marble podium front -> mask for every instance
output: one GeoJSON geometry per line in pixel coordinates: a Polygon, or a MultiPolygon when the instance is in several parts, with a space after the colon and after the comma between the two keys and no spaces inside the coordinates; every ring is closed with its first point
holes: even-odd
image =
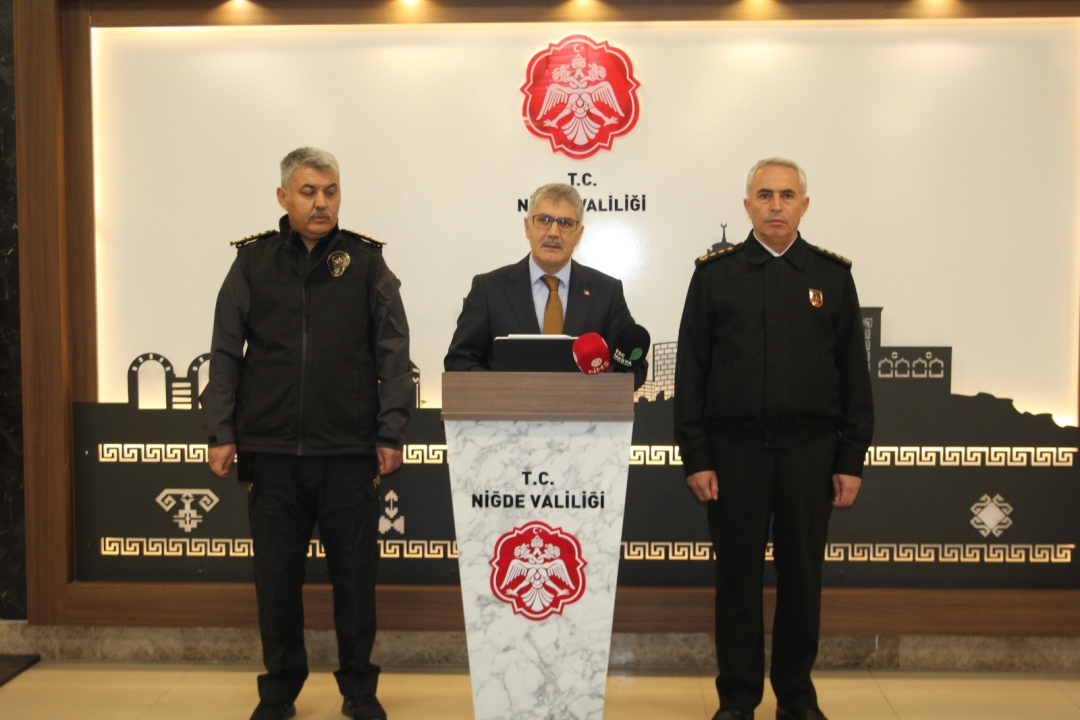
{"type": "Polygon", "coordinates": [[[603,715],[632,429],[631,420],[447,420],[445,427],[475,717],[480,720],[601,720],[603,715]]]}

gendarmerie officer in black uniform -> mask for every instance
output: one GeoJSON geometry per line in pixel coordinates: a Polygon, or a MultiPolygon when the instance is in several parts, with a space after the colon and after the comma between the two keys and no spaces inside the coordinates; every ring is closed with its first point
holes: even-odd
{"type": "Polygon", "coordinates": [[[335,672],[346,716],[367,720],[384,720],[387,716],[376,697],[379,668],[369,661],[375,637],[375,579],[378,554],[379,478],[401,466],[403,433],[414,395],[406,317],[399,292],[400,283],[386,265],[379,241],[337,227],[340,194],[338,162],[329,152],[301,147],[283,158],[277,197],[286,212],[277,229],[239,242],[238,254],[219,293],[215,314],[209,380],[201,398],[209,439],[209,462],[213,473],[226,478],[239,451],[238,478],[248,486],[260,628],[266,673],[257,678],[260,700],[251,720],[280,720],[295,715],[294,701],[308,675],[302,599],[305,560],[314,526],[318,524],[332,583],[340,668],[335,672]]]}
{"type": "Polygon", "coordinates": [[[797,231],[809,203],[804,172],[792,161],[773,157],[756,164],[749,173],[744,204],[754,229],[746,241],[700,258],[689,288],[680,327],[674,399],[675,431],[690,489],[707,507],[708,524],[717,559],[716,601],[717,687],[721,705],[713,720],[751,720],[763,694],[764,642],[762,591],[765,552],[771,528],[778,581],[770,679],[778,701],[777,720],[824,720],[810,675],[818,649],[823,558],[831,508],[851,506],[860,488],[864,457],[873,432],[873,407],[858,299],[848,260],[807,243],[797,231]]]}

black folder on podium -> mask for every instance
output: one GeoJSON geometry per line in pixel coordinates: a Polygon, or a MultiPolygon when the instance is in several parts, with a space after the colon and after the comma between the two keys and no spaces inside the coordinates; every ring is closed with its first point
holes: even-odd
{"type": "Polygon", "coordinates": [[[496,337],[493,342],[491,368],[496,371],[513,372],[580,372],[573,358],[573,344],[576,338],[564,335],[548,335],[524,334],[496,337]]]}

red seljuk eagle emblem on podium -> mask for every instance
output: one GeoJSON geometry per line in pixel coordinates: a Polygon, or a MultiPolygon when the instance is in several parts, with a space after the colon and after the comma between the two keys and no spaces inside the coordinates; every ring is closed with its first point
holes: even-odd
{"type": "Polygon", "coordinates": [[[631,132],[640,116],[637,89],[640,85],[634,77],[631,61],[625,52],[604,42],[599,43],[583,35],[572,35],[536,54],[529,63],[526,81],[521,90],[525,96],[523,116],[527,128],[535,135],[549,140],[552,150],[577,159],[589,158],[601,149],[611,149],[615,137],[631,132]]]}
{"type": "Polygon", "coordinates": [[[493,594],[502,601],[512,605],[514,612],[536,621],[543,620],[555,613],[561,614],[565,606],[575,602],[582,597],[586,584],[584,569],[586,565],[578,539],[560,528],[554,528],[541,521],[532,521],[505,534],[498,539],[490,564],[492,568],[490,583],[493,594]]]}

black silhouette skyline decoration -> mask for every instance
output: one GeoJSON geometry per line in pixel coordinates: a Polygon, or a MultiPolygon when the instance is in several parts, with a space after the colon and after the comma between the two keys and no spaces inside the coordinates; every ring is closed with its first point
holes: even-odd
{"type": "MultiPolygon", "coordinates": [[[[863,486],[854,509],[833,513],[825,572],[827,585],[842,587],[971,587],[1080,588],[1076,549],[1080,534],[1080,476],[1077,471],[1080,429],[1058,426],[1049,415],[1017,412],[1011,400],[985,393],[969,396],[951,394],[952,348],[941,346],[881,347],[883,308],[863,308],[864,338],[877,415],[874,445],[868,453],[863,486]]],[[[167,357],[147,352],[128,365],[128,403],[77,403],[74,412],[77,572],[78,580],[243,581],[250,579],[251,568],[244,488],[215,479],[205,466],[205,443],[196,394],[209,354],[198,355],[180,375],[167,357]],[[150,366],[164,374],[163,397],[140,398],[140,375],[150,366]],[[139,409],[148,403],[164,409],[139,409]]],[[[671,410],[677,342],[660,342],[650,349],[650,376],[637,394],[620,585],[712,587],[713,575],[704,511],[686,488],[674,441],[671,410]]],[[[456,584],[457,578],[451,498],[440,409],[420,406],[420,371],[415,367],[416,403],[407,433],[406,465],[383,481],[380,582],[394,584],[456,584]]],[[[327,580],[323,562],[311,562],[308,570],[311,581],[327,580]]]]}

